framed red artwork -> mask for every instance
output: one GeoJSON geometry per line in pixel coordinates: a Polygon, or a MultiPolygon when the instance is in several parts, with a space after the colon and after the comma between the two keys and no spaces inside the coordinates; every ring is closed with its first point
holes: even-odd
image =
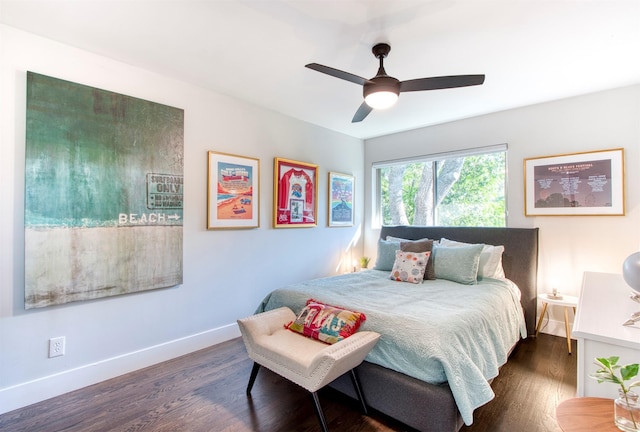
{"type": "Polygon", "coordinates": [[[274,228],[309,227],[315,227],[317,223],[317,185],[318,169],[317,165],[280,158],[274,158],[274,209],[273,224],[274,228]]]}

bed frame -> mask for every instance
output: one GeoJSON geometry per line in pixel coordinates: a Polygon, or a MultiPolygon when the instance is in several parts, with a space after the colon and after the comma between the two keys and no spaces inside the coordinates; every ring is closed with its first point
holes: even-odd
{"type": "MultiPolygon", "coordinates": [[[[458,432],[462,426],[463,422],[448,384],[434,385],[365,361],[357,368],[366,402],[372,408],[396,419],[415,429],[426,432],[458,432]]],[[[384,239],[388,236],[417,240],[422,238],[437,239],[444,237],[451,240],[472,243],[481,243],[504,246],[503,265],[506,276],[518,285],[522,293],[521,302],[524,310],[528,334],[533,335],[535,331],[538,253],[538,228],[501,228],[453,227],[383,226],[380,233],[380,238],[384,239]]],[[[342,376],[331,384],[331,387],[357,399],[349,378],[342,376]]]]}

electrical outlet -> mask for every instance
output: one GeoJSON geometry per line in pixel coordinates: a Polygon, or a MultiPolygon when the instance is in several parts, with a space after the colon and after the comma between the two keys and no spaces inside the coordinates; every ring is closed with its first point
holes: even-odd
{"type": "Polygon", "coordinates": [[[65,353],[65,337],[64,336],[60,337],[52,338],[49,341],[49,358],[60,356],[63,356],[65,353]]]}

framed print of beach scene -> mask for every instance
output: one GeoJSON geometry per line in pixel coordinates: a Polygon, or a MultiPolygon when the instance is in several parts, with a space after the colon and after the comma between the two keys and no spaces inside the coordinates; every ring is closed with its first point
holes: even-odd
{"type": "Polygon", "coordinates": [[[318,166],[312,164],[279,158],[274,158],[274,213],[273,222],[274,228],[293,227],[313,227],[317,225],[317,178],[318,166]]]}
{"type": "Polygon", "coordinates": [[[259,227],[259,211],[260,163],[259,159],[212,151],[208,151],[208,192],[207,215],[207,229],[246,229],[259,227]]]}

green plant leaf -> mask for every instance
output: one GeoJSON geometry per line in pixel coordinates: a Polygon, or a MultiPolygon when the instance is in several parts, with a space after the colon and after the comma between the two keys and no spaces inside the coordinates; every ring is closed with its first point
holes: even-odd
{"type": "Polygon", "coordinates": [[[609,358],[597,358],[595,359],[597,363],[595,364],[598,364],[608,369],[612,367],[611,366],[617,362],[617,357],[611,357],[609,358]],[[612,363],[611,359],[615,359],[612,363]]]}
{"type": "Polygon", "coordinates": [[[640,368],[639,364],[630,364],[623,366],[617,364],[619,357],[615,356],[605,358],[596,358],[594,363],[602,368],[597,369],[595,373],[589,377],[596,379],[598,383],[607,382],[619,385],[621,389],[625,394],[633,387],[640,387],[640,381],[636,381],[626,386],[624,383],[638,375],[640,368]],[[616,370],[620,370],[620,376],[616,375],[616,370]]]}
{"type": "Polygon", "coordinates": [[[637,376],[639,369],[639,365],[637,364],[630,364],[621,368],[620,370],[623,381],[626,381],[636,376],[637,376]]]}

